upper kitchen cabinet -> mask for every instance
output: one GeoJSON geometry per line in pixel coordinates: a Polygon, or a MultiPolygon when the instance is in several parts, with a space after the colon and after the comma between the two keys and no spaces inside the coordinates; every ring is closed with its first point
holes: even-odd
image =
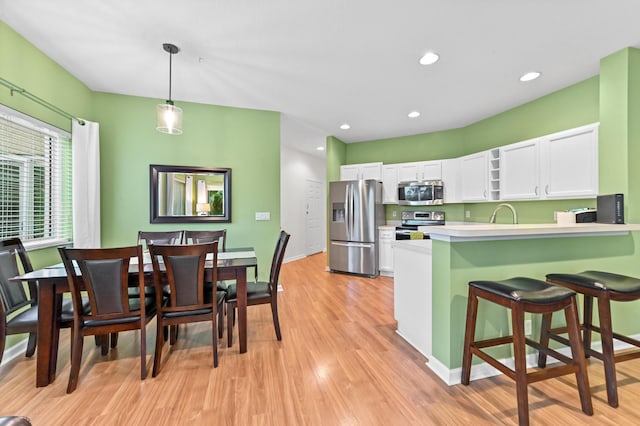
{"type": "Polygon", "coordinates": [[[586,198],[596,196],[598,191],[598,124],[593,124],[505,146],[500,148],[501,172],[500,180],[502,200],[512,200],[586,198]]]}
{"type": "Polygon", "coordinates": [[[543,193],[544,198],[550,199],[563,198],[585,198],[598,196],[598,136],[599,122],[550,135],[544,138],[541,144],[541,170],[542,180],[544,184],[543,193]]]}
{"type": "Polygon", "coordinates": [[[382,181],[382,162],[377,162],[373,163],[367,163],[346,165],[340,166],[340,180],[343,181],[364,179],[363,180],[373,179],[378,181],[382,181]]]}
{"type": "Polygon", "coordinates": [[[390,165],[383,165],[382,170],[382,180],[383,184],[382,188],[383,198],[383,204],[398,204],[398,185],[397,164],[392,164],[390,165]]]}
{"type": "Polygon", "coordinates": [[[442,160],[442,178],[444,189],[444,204],[459,203],[462,201],[461,192],[461,185],[459,176],[461,167],[460,168],[461,158],[454,158],[442,160]]]}
{"type": "Polygon", "coordinates": [[[437,160],[435,161],[428,161],[405,163],[397,164],[398,182],[429,180],[442,180],[442,160],[437,160]]]}
{"type": "Polygon", "coordinates": [[[501,165],[500,169],[501,199],[506,200],[524,200],[540,198],[540,143],[541,139],[534,139],[501,147],[499,150],[501,165]]]}
{"type": "Polygon", "coordinates": [[[471,154],[460,158],[460,181],[461,197],[463,202],[478,202],[498,200],[500,193],[500,186],[499,175],[500,174],[498,149],[471,154]]]}

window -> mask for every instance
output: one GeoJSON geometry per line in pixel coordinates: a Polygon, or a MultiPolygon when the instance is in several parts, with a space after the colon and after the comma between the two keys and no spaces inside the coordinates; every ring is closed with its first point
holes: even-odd
{"type": "Polygon", "coordinates": [[[6,107],[0,105],[0,239],[20,237],[27,246],[40,247],[58,245],[72,240],[71,138],[68,133],[6,107]]]}

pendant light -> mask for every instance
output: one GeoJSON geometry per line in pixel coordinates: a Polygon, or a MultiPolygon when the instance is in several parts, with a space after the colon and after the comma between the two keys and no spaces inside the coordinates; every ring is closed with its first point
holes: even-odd
{"type": "Polygon", "coordinates": [[[182,134],[182,109],[174,105],[174,103],[171,99],[172,56],[179,52],[179,48],[173,44],[167,43],[163,43],[163,49],[170,54],[169,67],[169,99],[163,104],[158,104],[156,109],[157,117],[157,123],[156,130],[164,133],[176,135],[182,134]]]}

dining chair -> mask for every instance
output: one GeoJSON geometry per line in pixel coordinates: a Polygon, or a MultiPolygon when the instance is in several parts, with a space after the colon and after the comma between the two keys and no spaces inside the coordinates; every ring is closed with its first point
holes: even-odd
{"type": "MultiPolygon", "coordinates": [[[[7,335],[29,333],[26,354],[27,358],[33,356],[36,350],[38,313],[37,298],[37,283],[33,281],[28,281],[28,296],[23,284],[19,282],[10,282],[9,279],[20,274],[20,265],[24,273],[33,272],[32,265],[20,238],[11,238],[0,241],[0,362],[2,361],[7,335]]],[[[73,307],[71,299],[66,299],[61,302],[59,323],[61,327],[70,327],[73,320],[73,307]]]]}
{"type": "MultiPolygon", "coordinates": [[[[140,347],[141,379],[147,378],[146,358],[146,325],[154,317],[156,310],[154,298],[130,298],[128,293],[130,260],[137,257],[138,265],[143,265],[142,246],[138,246],[118,248],[70,249],[62,247],[59,251],[66,270],[74,308],[72,335],[71,365],[67,393],[73,392],[77,387],[82,355],[84,337],[88,335],[102,335],[132,330],[140,330],[140,347]],[[82,292],[87,292],[91,309],[83,314],[81,310],[82,292]]],[[[144,294],[144,268],[138,268],[136,283],[140,294],[144,294]]]]}
{"type": "Polygon", "coordinates": [[[157,297],[156,301],[158,308],[156,342],[152,375],[155,377],[160,372],[162,352],[166,338],[164,331],[167,327],[196,322],[211,321],[212,329],[212,336],[213,358],[214,367],[218,367],[218,337],[216,323],[218,314],[224,301],[224,292],[205,288],[205,265],[207,254],[212,253],[212,282],[217,281],[217,265],[218,241],[212,243],[185,245],[158,245],[152,244],[149,248],[151,256],[157,297]],[[161,299],[161,289],[164,284],[163,275],[170,288],[168,303],[164,303],[161,299]]]}
{"type": "Polygon", "coordinates": [[[146,250],[150,244],[170,245],[181,244],[183,243],[184,231],[181,230],[177,231],[138,231],[138,240],[137,244],[142,246],[146,250]]]}
{"type": "MultiPolygon", "coordinates": [[[[273,321],[277,340],[281,340],[281,333],[278,315],[277,298],[279,274],[290,235],[283,230],[281,230],[274,253],[268,282],[263,282],[257,281],[253,283],[247,283],[247,306],[262,304],[270,304],[271,306],[273,321]]],[[[235,312],[237,305],[237,287],[235,283],[228,286],[225,296],[227,315],[227,332],[228,346],[232,347],[233,328],[235,321],[235,312]]]]}
{"type": "Polygon", "coordinates": [[[226,251],[226,243],[227,239],[226,234],[226,229],[219,230],[208,230],[184,231],[184,242],[188,244],[194,244],[211,243],[218,240],[218,249],[223,252],[226,251]]]}
{"type": "MultiPolygon", "coordinates": [[[[226,229],[222,229],[220,230],[212,230],[184,231],[184,240],[186,244],[197,244],[218,242],[218,247],[219,251],[226,252],[226,229]]],[[[222,309],[220,312],[218,324],[218,334],[219,338],[222,338],[224,330],[224,313],[222,309]]],[[[218,281],[216,285],[217,290],[226,292],[228,285],[228,283],[224,281],[218,281]]],[[[212,287],[212,282],[206,281],[205,284],[205,290],[210,291],[212,287]]],[[[172,339],[174,339],[171,344],[175,343],[175,339],[177,336],[172,335],[172,339]]],[[[177,334],[177,329],[175,331],[177,334]]]]}

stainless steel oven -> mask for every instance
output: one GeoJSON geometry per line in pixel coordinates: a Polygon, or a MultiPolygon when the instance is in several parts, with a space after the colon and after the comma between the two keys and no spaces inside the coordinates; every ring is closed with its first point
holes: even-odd
{"type": "MultiPolygon", "coordinates": [[[[406,240],[411,239],[412,235],[416,235],[419,226],[440,226],[445,224],[445,213],[441,211],[406,211],[402,213],[401,222],[401,226],[396,227],[395,238],[397,240],[406,240]]],[[[422,231],[422,239],[429,239],[430,237],[428,231],[422,231]]]]}

